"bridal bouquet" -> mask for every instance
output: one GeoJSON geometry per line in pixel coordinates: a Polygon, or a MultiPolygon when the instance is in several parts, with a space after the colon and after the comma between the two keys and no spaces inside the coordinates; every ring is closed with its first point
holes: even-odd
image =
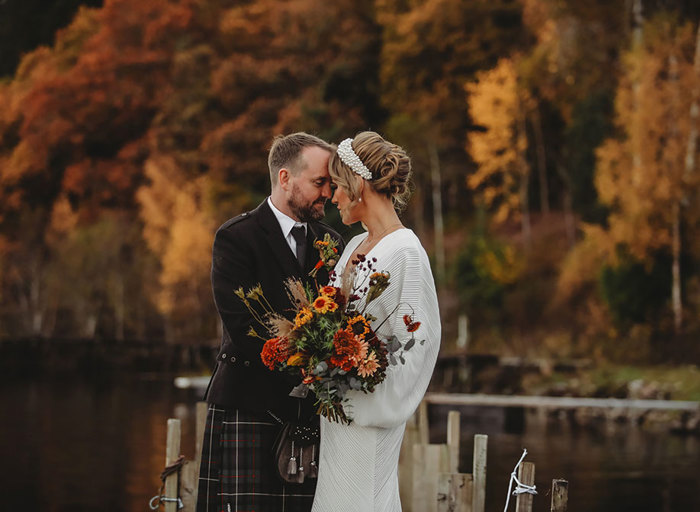
{"type": "Polygon", "coordinates": [[[411,315],[404,315],[403,322],[411,337],[403,346],[395,336],[383,340],[375,333],[388,318],[383,319],[374,329],[371,325],[379,320],[366,312],[368,305],[379,297],[390,285],[390,273],[376,271],[373,266],[376,261],[358,255],[354,271],[345,276],[340,287],[326,286],[314,289],[290,278],[285,284],[294,309],[294,319],[290,320],[270,308],[259,286],[246,292],[240,288],[236,293],[246,305],[256,320],[266,328],[269,338],[262,337],[252,327],[249,333],[265,341],[261,354],[262,361],[270,370],[290,372],[301,379],[290,395],[304,398],[310,389],[317,398],[318,414],[324,415],[331,421],[350,423],[342,403],[349,389],[371,393],[386,376],[386,370],[389,364],[405,363],[404,354],[417,343],[414,334],[420,325],[411,315]],[[356,284],[354,279],[357,274],[366,276],[356,284]]]}

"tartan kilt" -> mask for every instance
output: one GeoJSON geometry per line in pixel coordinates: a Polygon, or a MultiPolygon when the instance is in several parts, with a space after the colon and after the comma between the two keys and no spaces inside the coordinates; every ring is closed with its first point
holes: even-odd
{"type": "Polygon", "coordinates": [[[207,418],[203,442],[196,512],[307,512],[311,510],[317,479],[309,480],[303,484],[284,484],[274,470],[272,448],[281,427],[272,417],[235,409],[224,409],[210,403],[207,418]]]}

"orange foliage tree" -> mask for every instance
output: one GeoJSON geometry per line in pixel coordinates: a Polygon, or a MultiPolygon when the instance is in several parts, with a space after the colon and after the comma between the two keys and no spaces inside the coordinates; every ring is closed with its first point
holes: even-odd
{"type": "Polygon", "coordinates": [[[207,268],[212,234],[216,224],[254,204],[268,189],[266,146],[277,132],[305,129],[334,140],[366,127],[366,120],[380,118],[376,103],[378,28],[366,12],[372,2],[339,2],[262,0],[235,5],[217,0],[150,0],[106,0],[102,9],[81,8],[70,25],[57,34],[54,46],[40,48],[24,56],[13,80],[0,85],[0,227],[3,234],[3,318],[15,319],[7,330],[16,334],[132,336],[166,336],[170,339],[199,339],[215,335],[215,312],[211,306],[207,268]],[[85,275],[93,276],[102,297],[117,296],[124,287],[126,300],[89,301],[76,285],[70,294],[55,282],[62,272],[72,275],[80,268],[67,260],[84,261],[85,275]],[[109,258],[98,264],[95,246],[110,245],[117,238],[116,253],[135,256],[140,264],[119,266],[125,277],[123,285],[108,285],[109,273],[91,275],[92,265],[114,268],[109,258]],[[155,168],[177,169],[173,178],[181,188],[175,197],[158,177],[155,168]],[[167,243],[152,243],[156,212],[170,217],[162,233],[167,243]],[[129,312],[130,293],[147,297],[152,306],[129,312]],[[58,310],[71,312],[76,321],[54,323],[58,310]],[[189,324],[175,325],[166,319],[191,312],[189,324]],[[79,302],[97,307],[97,319],[83,308],[79,302]],[[144,227],[143,236],[134,236],[128,226],[144,227]],[[143,201],[150,193],[150,210],[143,201]]]}

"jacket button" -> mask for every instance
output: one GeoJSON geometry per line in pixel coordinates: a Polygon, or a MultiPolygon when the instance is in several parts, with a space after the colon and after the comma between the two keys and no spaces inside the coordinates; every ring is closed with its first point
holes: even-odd
{"type": "Polygon", "coordinates": [[[244,360],[244,366],[248,367],[249,365],[250,367],[250,361],[246,360],[245,362],[244,360]]]}
{"type": "Polygon", "coordinates": [[[236,357],[235,356],[231,356],[230,360],[232,361],[230,362],[234,362],[236,361],[236,357]]]}

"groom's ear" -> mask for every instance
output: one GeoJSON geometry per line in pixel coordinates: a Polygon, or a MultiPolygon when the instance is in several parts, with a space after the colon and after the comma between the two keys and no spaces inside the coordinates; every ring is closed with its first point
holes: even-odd
{"type": "Polygon", "coordinates": [[[287,190],[289,186],[289,182],[291,174],[290,173],[287,168],[281,168],[278,172],[278,182],[283,190],[287,190]]]}

